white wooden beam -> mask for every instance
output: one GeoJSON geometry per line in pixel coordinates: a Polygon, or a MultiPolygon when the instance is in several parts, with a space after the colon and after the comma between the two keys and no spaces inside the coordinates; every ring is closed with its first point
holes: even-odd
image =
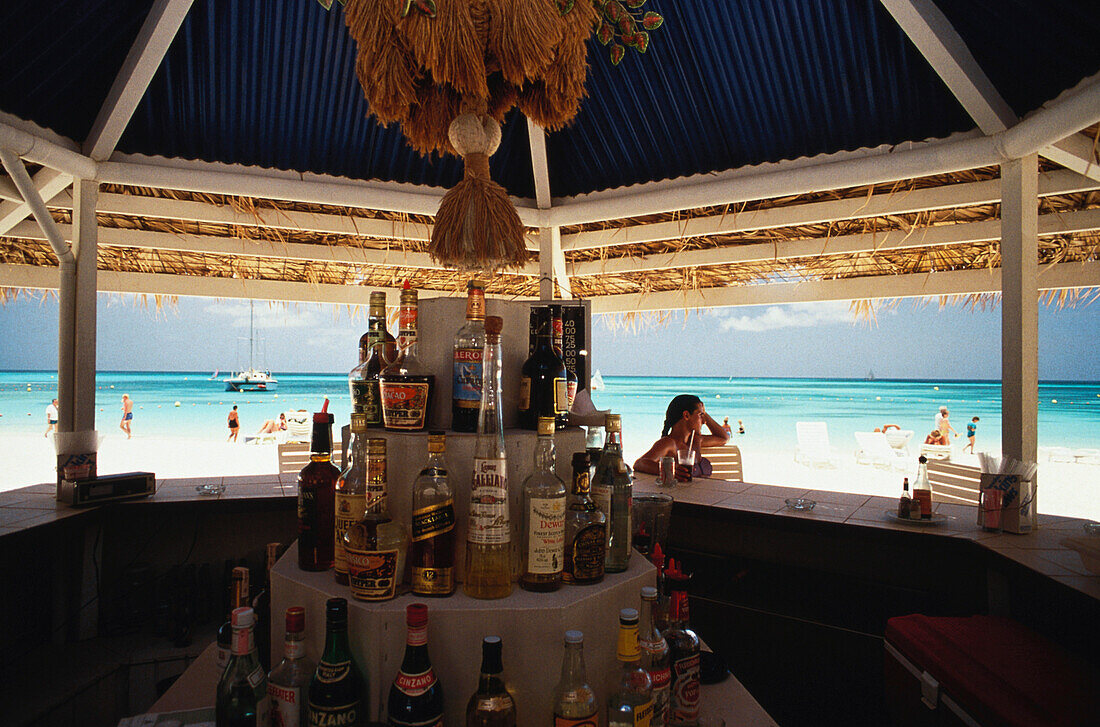
{"type": "MultiPolygon", "coordinates": [[[[39,170],[33,177],[34,186],[43,200],[48,204],[62,191],[72,184],[72,177],[67,174],[47,167],[39,170]]],[[[32,212],[26,202],[20,202],[6,202],[0,203],[0,236],[4,235],[25,219],[32,212]]],[[[71,197],[69,201],[71,208],[71,197]]]]}
{"type": "Polygon", "coordinates": [[[1097,157],[1097,146],[1095,140],[1081,133],[1077,133],[1041,150],[1041,155],[1073,171],[1093,180],[1100,180],[1100,161],[1097,157]]]}
{"type": "Polygon", "coordinates": [[[22,202],[22,198],[14,184],[7,178],[0,178],[0,200],[18,203],[22,202]]]}
{"type": "Polygon", "coordinates": [[[549,209],[551,205],[551,193],[549,181],[548,162],[545,134],[544,130],[528,117],[527,124],[537,208],[541,210],[549,209]]]}
{"type": "Polygon", "coordinates": [[[83,147],[83,152],[94,160],[107,159],[113,152],[131,118],[192,4],[194,0],[155,0],[94,122],[83,147]]]}
{"type": "Polygon", "coordinates": [[[74,238],[72,248],[76,260],[75,311],[74,329],[71,333],[74,339],[72,364],[74,400],[72,410],[74,415],[72,431],[95,431],[95,403],[97,319],[97,236],[96,197],[99,187],[94,181],[76,179],[74,183],[75,206],[73,221],[74,238]]]}
{"type": "Polygon", "coordinates": [[[558,285],[560,295],[562,299],[572,299],[572,289],[561,244],[560,227],[550,228],[551,238],[551,266],[554,278],[558,285]]]}

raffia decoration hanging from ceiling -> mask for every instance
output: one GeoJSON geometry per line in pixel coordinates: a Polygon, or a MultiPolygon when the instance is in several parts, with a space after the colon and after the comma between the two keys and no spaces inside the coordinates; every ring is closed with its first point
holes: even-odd
{"type": "Polygon", "coordinates": [[[358,47],[357,74],[373,114],[383,123],[399,122],[412,147],[424,154],[439,152],[463,156],[465,177],[442,199],[428,249],[435,261],[462,270],[492,270],[521,267],[529,257],[523,239],[523,226],[503,187],[490,179],[489,158],[501,141],[500,123],[514,105],[545,130],[561,129],[575,117],[585,92],[587,38],[597,28],[597,6],[590,0],[347,0],[346,23],[358,47]]]}

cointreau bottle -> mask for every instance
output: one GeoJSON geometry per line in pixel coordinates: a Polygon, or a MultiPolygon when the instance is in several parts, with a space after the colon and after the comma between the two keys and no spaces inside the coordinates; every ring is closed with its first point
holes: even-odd
{"type": "Polygon", "coordinates": [[[444,703],[442,689],[432,667],[427,647],[428,606],[414,602],[407,607],[407,639],[404,657],[399,671],[390,689],[388,700],[388,724],[397,727],[443,727],[444,703]]]}

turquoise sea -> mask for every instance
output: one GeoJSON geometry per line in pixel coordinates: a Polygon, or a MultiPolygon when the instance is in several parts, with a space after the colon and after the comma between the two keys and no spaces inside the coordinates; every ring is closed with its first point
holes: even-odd
{"type": "MultiPolygon", "coordinates": [[[[680,393],[696,393],[719,422],[727,416],[735,432],[741,419],[747,432],[739,439],[767,450],[794,450],[796,421],[827,421],[831,443],[844,450],[855,445],[853,433],[891,424],[915,430],[920,439],[932,428],[939,405],[950,407],[952,425],[960,432],[959,445],[963,443],[966,422],[979,415],[978,449],[1000,449],[1000,384],[996,381],[734,378],[638,377],[604,376],[606,388],[593,394],[595,406],[623,414],[625,450],[640,454],[659,434],[668,400],[680,393]]],[[[227,432],[225,418],[233,403],[239,406],[243,434],[252,434],[267,418],[277,418],[279,412],[294,409],[315,410],[328,395],[338,423],[348,421],[350,399],[344,374],[277,374],[280,389],[274,393],[228,393],[220,381],[208,380],[212,372],[135,372],[109,371],[97,375],[97,429],[109,435],[117,432],[123,392],[135,400],[134,435],[221,439],[227,432]]],[[[1050,382],[1039,384],[1039,444],[1045,447],[1100,448],[1100,382],[1050,382]]],[[[56,391],[56,373],[51,371],[0,371],[0,434],[44,432],[45,408],[56,391]]]]}

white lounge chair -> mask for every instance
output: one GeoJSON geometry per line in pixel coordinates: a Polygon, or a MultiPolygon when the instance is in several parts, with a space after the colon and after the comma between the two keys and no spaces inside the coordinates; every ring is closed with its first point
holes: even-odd
{"type": "Polygon", "coordinates": [[[857,447],[855,454],[857,464],[871,464],[878,467],[905,469],[907,458],[906,451],[893,448],[888,442],[886,435],[880,432],[855,432],[857,447]]]}
{"type": "Polygon", "coordinates": [[[910,453],[909,444],[915,430],[903,430],[891,428],[888,430],[884,430],[883,433],[890,447],[903,452],[908,457],[910,453]]]}
{"type": "Polygon", "coordinates": [[[952,448],[950,444],[943,445],[925,444],[921,444],[920,453],[928,459],[951,460],[952,448]]]}
{"type": "Polygon", "coordinates": [[[839,467],[840,459],[829,442],[826,422],[796,422],[798,441],[795,452],[795,461],[806,466],[817,467],[839,467]]]}
{"type": "Polygon", "coordinates": [[[285,411],[285,416],[287,424],[286,437],[285,442],[289,443],[298,442],[310,442],[312,431],[312,421],[309,412],[305,410],[285,411]]]}
{"type": "Polygon", "coordinates": [[[1056,462],[1071,463],[1075,461],[1074,453],[1070,448],[1066,447],[1057,446],[1046,449],[1047,457],[1050,462],[1056,462]]]}
{"type": "Polygon", "coordinates": [[[1100,464],[1100,449],[1090,448],[1078,449],[1072,452],[1075,463],[1083,464],[1100,464]]]}

